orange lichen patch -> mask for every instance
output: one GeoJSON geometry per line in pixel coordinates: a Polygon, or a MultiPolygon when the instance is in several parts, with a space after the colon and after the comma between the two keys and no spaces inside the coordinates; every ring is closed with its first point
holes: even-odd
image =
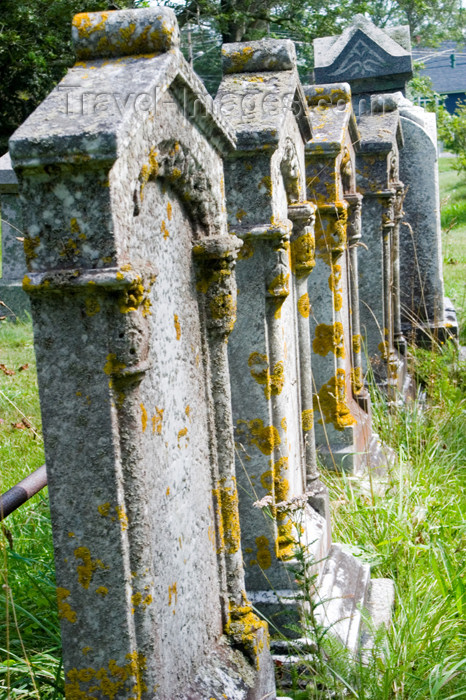
{"type": "Polygon", "coordinates": [[[96,507],[99,513],[102,517],[108,517],[108,516],[110,512],[111,506],[110,502],[106,502],[96,507]]]}
{"type": "Polygon", "coordinates": [[[181,337],[181,326],[178,315],[174,313],[174,324],[176,335],[176,340],[180,341],[181,337]]]}
{"type": "Polygon", "coordinates": [[[346,401],[346,377],[344,369],[337,369],[336,375],[330,379],[327,383],[322,386],[317,395],[314,396],[314,410],[322,414],[323,420],[327,423],[332,423],[336,430],[343,430],[347,427],[356,424],[356,420],[352,415],[346,401]]]}
{"type": "Polygon", "coordinates": [[[92,559],[90,551],[87,547],[80,547],[74,550],[74,555],[77,561],[81,560],[81,564],[78,564],[77,568],[78,576],[78,581],[84,589],[88,589],[93,577],[94,572],[99,568],[102,569],[108,569],[99,558],[92,559]]]}
{"type": "Polygon", "coordinates": [[[281,272],[270,282],[268,289],[269,294],[274,297],[283,297],[289,295],[289,279],[290,275],[287,273],[281,272]]]}
{"type": "Polygon", "coordinates": [[[104,366],[104,372],[108,375],[116,374],[121,370],[125,369],[126,364],[118,361],[115,353],[110,353],[106,359],[106,363],[104,366]]]}
{"type": "Polygon", "coordinates": [[[170,202],[168,202],[166,207],[167,215],[168,220],[171,221],[172,217],[172,206],[170,202]]]}
{"type": "Polygon", "coordinates": [[[224,319],[226,322],[226,328],[231,331],[233,329],[236,319],[236,301],[231,294],[222,293],[216,296],[212,299],[210,301],[209,307],[212,318],[218,320],[224,319]]]}
{"type": "Polygon", "coordinates": [[[243,209],[241,209],[236,212],[235,216],[238,222],[241,222],[243,218],[247,215],[247,212],[243,209]]]}
{"type": "Polygon", "coordinates": [[[138,177],[140,184],[140,196],[142,201],[144,197],[144,191],[145,187],[149,181],[154,179],[157,177],[159,170],[159,164],[157,160],[157,151],[153,148],[151,148],[146,163],[144,163],[142,167],[138,177]]]}
{"type": "MultiPolygon", "coordinates": [[[[220,269],[212,269],[211,265],[199,265],[198,264],[196,290],[202,293],[207,293],[211,286],[215,284],[222,285],[232,273],[227,261],[223,260],[220,263],[220,269]]],[[[196,252],[196,248],[194,248],[194,252],[196,252]]]]}
{"type": "Polygon", "coordinates": [[[312,347],[315,353],[325,357],[330,352],[334,353],[337,357],[344,358],[345,356],[343,326],[341,322],[337,322],[334,324],[318,324],[315,329],[315,336],[312,347]]]}
{"type": "MultiPolygon", "coordinates": [[[[178,448],[182,449],[181,448],[181,440],[185,437],[186,437],[188,432],[188,428],[186,427],[185,427],[179,431],[177,436],[178,448]]],[[[188,441],[189,443],[189,441],[188,437],[187,439],[186,446],[188,441]]]]}
{"type": "Polygon", "coordinates": [[[189,405],[187,405],[185,409],[185,413],[188,418],[190,417],[190,412],[191,410],[189,405]]]}
{"type": "Polygon", "coordinates": [[[242,72],[249,61],[252,57],[254,53],[253,47],[247,46],[240,50],[232,52],[228,54],[222,49],[222,54],[227,55],[231,63],[231,68],[228,69],[228,72],[236,73],[237,72],[242,72]]]}
{"type": "Polygon", "coordinates": [[[272,558],[267,537],[263,536],[255,537],[256,547],[257,549],[256,560],[255,560],[261,569],[266,570],[270,568],[272,562],[272,558]]]}
{"type": "Polygon", "coordinates": [[[332,254],[344,253],[346,245],[346,236],[347,214],[346,210],[342,209],[336,216],[332,213],[329,217],[323,211],[316,221],[315,238],[316,249],[318,257],[330,264],[332,260],[332,254]]]}
{"type": "Polygon", "coordinates": [[[272,180],[270,176],[264,176],[260,181],[258,184],[258,188],[261,193],[265,193],[268,197],[272,197],[273,190],[272,185],[272,180]]]}
{"type": "Polygon", "coordinates": [[[128,520],[127,514],[122,506],[116,506],[115,509],[117,516],[119,522],[121,527],[121,530],[124,531],[128,528],[129,521],[128,520]]]}
{"type": "Polygon", "coordinates": [[[301,418],[302,430],[305,432],[311,431],[313,427],[314,413],[313,409],[307,409],[302,411],[301,418]]]}
{"type": "Polygon", "coordinates": [[[147,411],[143,403],[140,403],[141,415],[141,420],[142,432],[144,433],[147,427],[148,420],[148,416],[147,411]]]}
{"type": "Polygon", "coordinates": [[[219,485],[218,492],[223,538],[222,536],[224,549],[227,554],[232,554],[240,550],[240,531],[238,501],[238,495],[236,485],[236,479],[232,476],[227,485],[226,479],[221,479],[219,485]]]}
{"type": "Polygon", "coordinates": [[[243,260],[244,260],[248,259],[252,257],[254,253],[254,248],[252,242],[248,240],[245,240],[242,247],[241,248],[238,253],[238,259],[243,260]]]}
{"type": "Polygon", "coordinates": [[[307,318],[309,317],[311,309],[310,301],[308,293],[303,294],[298,300],[297,305],[298,311],[302,317],[307,318]]]}
{"type": "Polygon", "coordinates": [[[177,584],[176,582],[169,586],[168,591],[168,604],[169,606],[177,604],[178,600],[177,584]]]}
{"type": "Polygon", "coordinates": [[[80,13],[74,16],[72,21],[72,25],[77,28],[78,32],[80,38],[89,38],[93,33],[104,30],[106,22],[109,16],[110,12],[90,13],[80,13]],[[100,14],[100,21],[96,21],[100,14]]]}
{"type": "Polygon", "coordinates": [[[127,663],[120,667],[114,659],[109,660],[108,666],[97,669],[89,667],[80,669],[72,668],[66,673],[65,693],[67,700],[91,700],[96,697],[107,698],[113,700],[117,697],[126,697],[130,700],[141,700],[142,696],[147,690],[147,686],[143,679],[143,674],[146,668],[146,657],[135,651],[124,656],[127,663]]]}
{"type": "Polygon", "coordinates": [[[351,371],[351,378],[353,390],[354,394],[359,394],[364,386],[364,382],[363,371],[361,367],[354,367],[351,371]]]}
{"type": "Polygon", "coordinates": [[[167,228],[164,220],[162,220],[161,229],[162,235],[163,233],[163,238],[166,239],[169,237],[169,232],[167,228]]]}
{"type": "Polygon", "coordinates": [[[390,355],[389,342],[387,341],[382,341],[382,342],[377,345],[379,346],[377,346],[383,360],[387,361],[388,360],[390,355]]]}
{"type": "Polygon", "coordinates": [[[134,614],[136,608],[140,606],[143,608],[145,608],[152,603],[153,599],[151,594],[146,594],[145,596],[140,592],[135,592],[131,597],[132,608],[131,613],[134,614]]]}
{"type": "Polygon", "coordinates": [[[99,595],[103,597],[105,597],[108,593],[108,588],[104,586],[101,586],[97,588],[95,592],[99,595]]]}
{"type": "Polygon", "coordinates": [[[362,342],[362,338],[360,334],[356,334],[352,336],[352,345],[353,353],[358,354],[361,352],[362,342]]]}
{"type": "Polygon", "coordinates": [[[85,298],[85,305],[86,315],[90,317],[94,316],[96,314],[100,311],[100,304],[95,296],[89,296],[85,298]]]}
{"type": "Polygon", "coordinates": [[[237,429],[236,431],[238,438],[245,437],[249,445],[255,445],[264,455],[271,455],[274,448],[281,444],[281,440],[277,429],[273,426],[264,426],[262,419],[252,419],[249,422],[241,419],[237,421],[237,429]]]}
{"type": "Polygon", "coordinates": [[[229,616],[228,621],[225,627],[225,632],[228,636],[232,637],[236,644],[242,647],[257,669],[259,668],[259,658],[265,644],[268,643],[268,636],[267,623],[259,619],[254,613],[244,595],[245,600],[245,604],[242,606],[230,604],[229,616]]]}
{"type": "Polygon", "coordinates": [[[122,293],[120,296],[119,307],[121,313],[127,313],[135,311],[139,308],[143,309],[141,314],[145,317],[150,314],[151,301],[148,295],[149,289],[146,290],[140,277],[137,277],[135,281],[126,289],[122,293]]]}
{"type": "Polygon", "coordinates": [[[161,435],[162,431],[163,423],[163,419],[164,409],[156,407],[156,414],[152,416],[151,423],[152,421],[152,432],[161,435]]]}
{"type": "Polygon", "coordinates": [[[291,262],[293,273],[299,278],[307,275],[311,272],[315,265],[315,248],[314,237],[312,233],[306,233],[294,239],[290,243],[291,258],[291,262]]]}
{"type": "Polygon", "coordinates": [[[60,619],[64,619],[72,623],[75,623],[77,618],[77,614],[65,600],[71,595],[70,591],[64,588],[57,587],[56,591],[57,599],[58,611],[58,615],[60,619]]]}
{"type": "Polygon", "coordinates": [[[280,361],[275,364],[271,373],[267,356],[254,351],[249,357],[248,364],[250,368],[251,376],[255,379],[257,383],[264,386],[264,394],[267,399],[270,399],[272,395],[279,395],[283,388],[285,380],[283,362],[280,361]]]}

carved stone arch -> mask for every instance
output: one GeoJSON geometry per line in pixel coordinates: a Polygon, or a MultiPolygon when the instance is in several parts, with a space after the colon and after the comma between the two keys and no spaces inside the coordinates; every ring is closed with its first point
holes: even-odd
{"type": "Polygon", "coordinates": [[[170,139],[160,142],[151,149],[147,159],[141,169],[138,179],[138,189],[135,195],[135,215],[139,214],[140,205],[144,196],[144,189],[148,182],[161,178],[167,181],[179,197],[193,223],[196,239],[221,233],[222,229],[222,216],[223,204],[220,186],[216,192],[214,182],[207,174],[205,167],[193,154],[192,149],[181,140],[170,139]]]}
{"type": "Polygon", "coordinates": [[[291,138],[287,137],[284,144],[283,155],[280,165],[280,170],[282,175],[287,196],[287,201],[289,205],[297,202],[301,200],[301,189],[300,184],[301,176],[299,160],[295,145],[291,138]]]}
{"type": "Polygon", "coordinates": [[[349,149],[345,146],[341,160],[340,165],[340,173],[342,184],[344,194],[348,194],[354,192],[354,175],[353,166],[349,149]]]}

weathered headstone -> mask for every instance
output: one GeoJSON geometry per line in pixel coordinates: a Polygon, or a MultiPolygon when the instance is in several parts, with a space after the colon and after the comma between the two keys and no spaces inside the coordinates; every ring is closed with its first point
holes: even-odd
{"type": "Polygon", "coordinates": [[[18,182],[11,164],[9,153],[5,153],[0,159],[0,200],[1,224],[1,260],[0,283],[0,302],[4,302],[0,308],[0,316],[4,316],[14,318],[21,315],[30,309],[28,295],[22,290],[22,280],[26,270],[25,255],[23,248],[23,237],[21,217],[21,209],[18,194],[18,182]]]}
{"type": "Polygon", "coordinates": [[[315,385],[316,441],[321,458],[327,466],[361,474],[367,467],[379,467],[386,459],[376,435],[372,433],[369,398],[364,386],[361,352],[361,332],[358,313],[359,300],[357,268],[358,242],[360,235],[360,197],[356,194],[355,177],[355,150],[359,145],[359,137],[352,109],[350,87],[345,84],[305,86],[306,97],[312,113],[314,136],[306,145],[306,175],[307,197],[317,205],[316,228],[316,267],[308,279],[308,289],[312,306],[311,323],[313,380],[315,385]]]}
{"type": "Polygon", "coordinates": [[[399,108],[404,144],[399,157],[399,179],[404,185],[403,217],[399,225],[399,288],[400,312],[393,322],[402,327],[394,329],[398,345],[403,348],[403,336],[422,340],[432,335],[441,336],[457,333],[456,319],[449,300],[444,298],[439,207],[439,196],[435,115],[415,106],[404,97],[407,82],[412,76],[412,59],[409,26],[402,26],[380,29],[362,15],[357,15],[342,35],[314,40],[316,81],[347,81],[351,86],[355,112],[359,118],[371,112],[374,104],[379,104],[379,112],[399,108]],[[377,101],[371,100],[376,94],[381,95],[377,101]]]}
{"type": "Polygon", "coordinates": [[[310,308],[306,280],[314,265],[314,233],[315,205],[305,201],[304,143],[311,138],[311,126],[296,68],[295,48],[291,41],[269,40],[223,45],[224,75],[215,101],[224,117],[235,130],[238,150],[225,162],[226,191],[230,229],[244,241],[237,269],[239,296],[237,323],[229,341],[229,355],[236,444],[242,542],[248,595],[275,625],[291,634],[292,608],[297,618],[296,600],[299,596],[291,569],[297,535],[295,524],[284,506],[275,507],[297,498],[303,499],[302,541],[313,561],[311,570],[320,572],[329,548],[328,498],[317,471],[314,435],[309,322],[310,308]],[[252,505],[265,497],[270,499],[271,518],[252,505]]]}
{"type": "Polygon", "coordinates": [[[227,348],[227,340],[235,321],[236,293],[234,266],[241,241],[227,233],[221,153],[231,150],[234,140],[209,105],[208,95],[178,50],[179,34],[173,12],[163,8],[80,14],[72,22],[78,63],[10,140],[11,155],[20,183],[29,271],[23,283],[31,297],[53,529],[59,615],[61,619],[67,697],[181,700],[276,698],[265,624],[254,615],[245,593],[241,555],[227,348]]]}
{"type": "MultiPolygon", "coordinates": [[[[238,320],[229,342],[229,351],[236,444],[242,542],[248,595],[278,630],[290,637],[299,636],[298,618],[300,595],[295,580],[298,573],[314,577],[318,620],[352,650],[358,649],[362,610],[379,584],[370,581],[369,569],[338,545],[330,545],[327,493],[320,483],[315,450],[310,321],[314,300],[307,282],[314,273],[316,204],[306,200],[305,147],[311,138],[310,116],[297,74],[294,48],[291,42],[269,40],[224,45],[224,75],[215,102],[236,131],[237,149],[225,163],[229,228],[244,241],[237,265],[238,291],[238,320]],[[252,506],[255,500],[269,505],[267,515],[252,506]],[[296,546],[305,560],[298,561],[296,546]]],[[[290,658],[278,655],[283,664],[290,658]]],[[[274,640],[274,651],[282,649],[274,640]]]]}

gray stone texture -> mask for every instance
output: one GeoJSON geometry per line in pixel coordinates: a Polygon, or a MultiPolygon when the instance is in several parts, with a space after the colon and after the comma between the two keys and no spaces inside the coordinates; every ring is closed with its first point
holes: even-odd
{"type": "Polygon", "coordinates": [[[1,252],[0,295],[0,301],[4,303],[0,307],[0,315],[9,318],[14,318],[23,315],[25,311],[30,311],[28,295],[22,290],[22,282],[26,269],[25,255],[23,248],[23,237],[21,214],[21,207],[18,195],[18,181],[11,164],[9,153],[5,153],[0,159],[0,200],[1,224],[1,252]]]}
{"type": "Polygon", "coordinates": [[[176,25],[172,11],[156,8],[150,11],[87,15],[73,22],[78,31],[77,46],[86,46],[86,61],[79,61],[9,141],[12,160],[19,180],[29,270],[24,285],[31,298],[48,477],[67,693],[68,697],[159,698],[163,700],[204,700],[224,693],[233,700],[276,698],[266,627],[253,613],[245,593],[240,543],[229,376],[226,342],[234,324],[236,303],[235,260],[242,242],[228,233],[223,191],[222,153],[231,149],[234,139],[210,106],[206,92],[178,49],[176,25]],[[126,55],[138,42],[119,52],[119,37],[148,30],[155,54],[126,55]],[[108,42],[113,58],[104,60],[92,37],[94,30],[108,42]]]}

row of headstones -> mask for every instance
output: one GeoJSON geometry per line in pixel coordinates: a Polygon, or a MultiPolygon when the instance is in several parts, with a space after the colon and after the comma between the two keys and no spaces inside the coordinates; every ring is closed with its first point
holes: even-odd
{"type": "MultiPolygon", "coordinates": [[[[282,631],[297,617],[299,596],[291,566],[298,539],[323,604],[320,618],[353,651],[360,642],[361,608],[382,593],[390,610],[391,584],[371,582],[368,568],[332,542],[327,493],[319,478],[316,444],[325,465],[358,473],[384,466],[391,457],[374,433],[364,375],[369,357],[377,379],[393,399],[402,396],[407,384],[400,262],[413,242],[437,246],[431,273],[410,272],[410,281],[422,279],[422,308],[414,310],[420,325],[445,328],[438,223],[404,240],[400,231],[406,189],[399,178],[403,139],[399,95],[373,101],[357,125],[347,83],[301,87],[293,42],[272,40],[223,46],[224,76],[214,103],[180,53],[177,21],[167,8],[76,15],[72,27],[78,63],[10,140],[10,151],[18,182],[2,192],[3,240],[23,238],[28,270],[22,285],[31,300],[45,445],[68,697],[188,699],[276,697],[266,627],[252,610],[251,601],[282,631]]],[[[439,207],[435,182],[426,208],[439,207]]],[[[423,130],[418,120],[404,117],[409,128],[423,130]]],[[[432,168],[417,181],[436,179],[432,168]]]]}

